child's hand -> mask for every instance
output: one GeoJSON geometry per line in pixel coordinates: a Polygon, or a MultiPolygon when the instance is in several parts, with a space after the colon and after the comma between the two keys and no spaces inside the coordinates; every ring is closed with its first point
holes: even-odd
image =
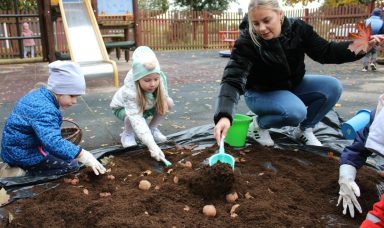
{"type": "Polygon", "coordinates": [[[106,170],[104,166],[89,152],[85,150],[82,150],[79,155],[78,157],[78,161],[84,164],[85,166],[90,167],[91,167],[96,175],[103,174],[107,171],[106,170]]]}
{"type": "Polygon", "coordinates": [[[161,149],[156,145],[157,146],[152,145],[154,146],[149,147],[149,149],[151,156],[152,157],[156,160],[159,161],[162,159],[160,158],[165,158],[165,156],[161,149]]]}

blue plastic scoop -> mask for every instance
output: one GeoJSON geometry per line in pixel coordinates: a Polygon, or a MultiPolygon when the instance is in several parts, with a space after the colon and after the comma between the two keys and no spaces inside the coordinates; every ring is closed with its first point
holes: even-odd
{"type": "Polygon", "coordinates": [[[162,160],[160,161],[163,161],[166,167],[168,167],[172,165],[172,163],[167,160],[167,159],[163,157],[159,158],[162,160]]]}
{"type": "Polygon", "coordinates": [[[225,163],[231,166],[234,171],[235,165],[235,161],[234,157],[230,155],[225,153],[224,148],[224,137],[220,140],[219,153],[217,153],[211,156],[208,161],[210,166],[212,166],[216,164],[219,160],[221,163],[225,163]]]}

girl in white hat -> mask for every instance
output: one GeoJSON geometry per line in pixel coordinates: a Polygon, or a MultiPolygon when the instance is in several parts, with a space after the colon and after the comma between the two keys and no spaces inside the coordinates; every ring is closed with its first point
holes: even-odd
{"type": "Polygon", "coordinates": [[[135,138],[135,134],[148,148],[152,157],[158,161],[166,159],[164,154],[156,143],[160,143],[164,142],[168,139],[159,131],[158,126],[161,121],[165,118],[166,114],[174,104],[167,91],[167,82],[165,74],[161,71],[159,63],[154,52],[149,47],[141,46],[134,51],[132,58],[132,69],[128,72],[123,85],[115,94],[110,105],[116,117],[124,121],[124,131],[120,134],[123,147],[129,147],[137,145],[135,138]],[[146,119],[152,115],[151,121],[147,124],[146,119]]]}
{"type": "Polygon", "coordinates": [[[79,65],[75,63],[67,61],[57,61],[49,64],[49,75],[47,87],[42,87],[27,94],[18,101],[6,122],[3,131],[1,150],[1,157],[8,165],[20,167],[25,170],[30,175],[59,175],[74,171],[79,168],[78,161],[92,168],[96,175],[105,173],[105,168],[96,159],[92,154],[62,137],[61,132],[61,126],[63,117],[60,108],[67,108],[77,103],[77,97],[84,94],[86,86],[83,74],[79,65]]]}

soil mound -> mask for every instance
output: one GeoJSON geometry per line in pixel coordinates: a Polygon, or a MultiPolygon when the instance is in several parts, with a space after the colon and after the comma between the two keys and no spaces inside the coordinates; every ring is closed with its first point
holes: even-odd
{"type": "Polygon", "coordinates": [[[199,169],[191,179],[189,183],[189,187],[192,192],[193,193],[201,196],[205,199],[211,199],[218,198],[229,192],[231,190],[235,180],[232,168],[229,165],[219,162],[211,167],[205,165],[200,171],[199,169]]]}
{"type": "Polygon", "coordinates": [[[2,208],[8,212],[12,221],[5,226],[12,227],[357,227],[365,218],[367,212],[378,199],[376,186],[382,179],[375,170],[365,167],[359,170],[356,181],[360,188],[362,196],[358,198],[363,210],[363,214],[358,213],[355,219],[342,215],[342,207],[336,207],[339,189],[338,180],[339,163],[335,157],[323,157],[309,152],[273,149],[254,145],[238,150],[226,146],[225,151],[236,158],[235,170],[230,172],[219,164],[217,167],[207,167],[205,161],[217,150],[217,146],[199,151],[192,151],[186,147],[177,146],[164,151],[174,165],[161,171],[162,165],[151,159],[147,151],[125,153],[102,159],[110,161],[107,165],[108,174],[96,177],[87,168],[74,175],[72,174],[49,184],[59,186],[48,190],[44,185],[33,187],[33,191],[39,195],[31,199],[19,200],[2,208]],[[214,205],[217,212],[215,217],[206,217],[202,212],[204,205],[214,205]],[[237,192],[238,199],[231,202],[226,201],[225,192],[237,192]],[[139,189],[139,182],[146,179],[150,184],[147,190],[139,189]]]}

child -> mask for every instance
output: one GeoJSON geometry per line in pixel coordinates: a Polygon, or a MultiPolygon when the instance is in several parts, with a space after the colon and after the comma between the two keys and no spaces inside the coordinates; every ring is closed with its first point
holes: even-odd
{"type": "Polygon", "coordinates": [[[49,64],[49,74],[47,86],[32,91],[27,94],[18,101],[6,122],[3,131],[1,150],[1,157],[9,166],[18,166],[27,171],[27,175],[61,175],[78,169],[79,167],[77,160],[87,166],[91,167],[96,175],[105,173],[105,169],[96,159],[91,153],[75,145],[61,136],[61,127],[63,116],[59,109],[60,107],[65,109],[77,103],[77,97],[85,93],[86,86],[83,74],[78,64],[67,61],[57,61],[49,64]]]}
{"type": "MultiPolygon", "coordinates": [[[[382,19],[381,20],[382,9],[378,8],[375,8],[372,12],[370,17],[366,20],[365,19],[365,24],[366,26],[371,25],[371,35],[382,34],[384,33],[384,23],[382,19]]],[[[376,71],[377,70],[376,66],[378,50],[379,49],[379,45],[374,45],[372,49],[368,52],[366,54],[363,59],[363,67],[362,71],[364,72],[368,71],[368,65],[370,65],[372,71],[376,71]]]]}
{"type": "Polygon", "coordinates": [[[123,85],[114,95],[110,106],[117,118],[124,121],[125,129],[120,135],[123,147],[129,147],[137,145],[135,139],[135,134],[149,150],[152,157],[159,161],[165,158],[164,154],[156,143],[166,142],[167,138],[157,128],[159,124],[164,118],[169,109],[174,105],[172,99],[168,96],[167,87],[166,75],[161,71],[159,63],[154,52],[149,47],[141,46],[134,51],[132,58],[132,69],[128,72],[123,85]],[[152,115],[151,123],[147,124],[146,119],[152,115]]]}
{"type": "MultiPolygon", "coordinates": [[[[23,39],[24,53],[24,58],[27,58],[27,55],[30,50],[31,56],[32,59],[34,56],[34,49],[35,43],[34,39],[23,39]]],[[[20,36],[27,37],[33,36],[33,31],[30,30],[29,25],[26,21],[24,24],[23,22],[23,31],[20,36]]]]}
{"type": "MultiPolygon", "coordinates": [[[[375,111],[371,111],[371,118],[369,124],[357,132],[355,139],[352,145],[348,146],[343,150],[340,161],[339,180],[339,184],[340,186],[338,204],[342,203],[343,207],[343,214],[346,214],[348,209],[351,217],[354,217],[355,207],[362,214],[362,209],[357,199],[360,195],[360,190],[355,180],[357,169],[363,166],[369,156],[374,153],[384,157],[384,112],[382,109],[384,102],[384,95],[381,95],[379,99],[379,103],[375,111]]],[[[380,219],[384,219],[384,199],[382,196],[382,200],[374,205],[374,210],[369,212],[367,216],[367,220],[363,223],[366,225],[371,222],[380,224],[384,224],[380,219]]]]}

